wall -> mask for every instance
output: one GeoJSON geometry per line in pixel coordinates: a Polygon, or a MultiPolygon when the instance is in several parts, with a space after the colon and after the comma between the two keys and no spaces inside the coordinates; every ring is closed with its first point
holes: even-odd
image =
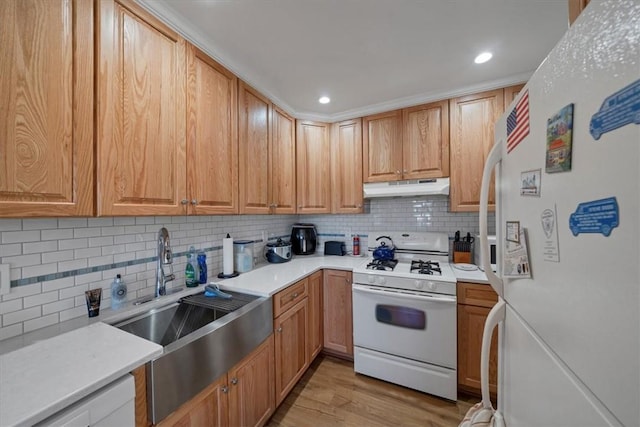
{"type": "Polygon", "coordinates": [[[103,288],[102,308],[110,306],[110,285],[116,274],[121,274],[128,287],[129,300],[155,293],[156,255],[156,241],[158,230],[164,226],[169,230],[174,257],[174,271],[177,279],[168,286],[183,285],[185,254],[191,244],[206,251],[210,279],[222,270],[221,245],[222,239],[228,232],[236,239],[249,239],[262,241],[256,244],[256,252],[261,255],[265,240],[290,235],[291,224],[298,221],[316,223],[321,241],[346,239],[351,250],[351,234],[363,234],[362,245],[366,247],[368,231],[382,230],[435,231],[448,233],[451,238],[456,230],[478,233],[478,215],[471,213],[448,213],[448,199],[443,197],[423,198],[374,199],[366,203],[366,213],[359,215],[310,215],[161,217],[69,218],[34,219],[0,219],[0,263],[11,264],[12,291],[0,298],[0,340],[81,316],[87,316],[84,293],[88,289],[103,288]]]}

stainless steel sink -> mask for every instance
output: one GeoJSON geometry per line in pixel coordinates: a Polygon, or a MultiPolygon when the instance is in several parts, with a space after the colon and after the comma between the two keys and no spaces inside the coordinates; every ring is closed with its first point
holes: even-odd
{"type": "Polygon", "coordinates": [[[201,294],[191,296],[122,321],[114,325],[123,330],[162,345],[164,354],[146,364],[148,416],[151,422],[156,424],[230,369],[273,333],[272,303],[270,297],[258,297],[229,291],[232,296],[231,300],[205,297],[201,294]]]}
{"type": "Polygon", "coordinates": [[[157,309],[151,310],[147,313],[127,320],[115,326],[125,331],[163,346],[166,346],[204,326],[230,313],[227,311],[216,309],[210,309],[180,302],[177,302],[170,305],[157,309]]]}

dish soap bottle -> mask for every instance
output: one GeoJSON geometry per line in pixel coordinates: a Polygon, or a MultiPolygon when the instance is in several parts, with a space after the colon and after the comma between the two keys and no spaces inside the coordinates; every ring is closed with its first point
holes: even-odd
{"type": "Polygon", "coordinates": [[[207,282],[207,272],[206,255],[203,251],[199,251],[197,257],[197,262],[199,270],[199,276],[198,274],[200,284],[206,284],[207,282]]]}
{"type": "Polygon", "coordinates": [[[198,281],[196,278],[196,273],[194,265],[195,261],[192,256],[191,250],[187,255],[187,263],[185,269],[185,279],[187,287],[195,287],[198,285],[198,281]]]}
{"type": "Polygon", "coordinates": [[[121,308],[124,304],[126,300],[127,291],[127,287],[121,279],[121,275],[117,274],[114,280],[111,285],[111,309],[117,309],[121,308]]]}

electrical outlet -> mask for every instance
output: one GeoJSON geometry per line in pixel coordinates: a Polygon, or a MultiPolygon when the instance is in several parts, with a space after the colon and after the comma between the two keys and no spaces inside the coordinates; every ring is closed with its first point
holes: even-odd
{"type": "Polygon", "coordinates": [[[0,264],[0,295],[7,294],[10,292],[10,264],[0,264]]]}

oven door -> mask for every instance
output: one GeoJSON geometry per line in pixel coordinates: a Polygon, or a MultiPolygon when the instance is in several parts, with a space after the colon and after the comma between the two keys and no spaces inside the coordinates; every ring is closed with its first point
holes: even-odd
{"type": "Polygon", "coordinates": [[[353,284],[353,333],[355,346],[454,369],[457,363],[456,300],[454,296],[399,290],[374,286],[353,284]]]}

